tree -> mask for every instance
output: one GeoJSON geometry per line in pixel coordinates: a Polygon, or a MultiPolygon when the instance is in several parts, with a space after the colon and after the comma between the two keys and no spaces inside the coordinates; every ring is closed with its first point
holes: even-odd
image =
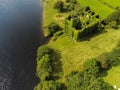
{"type": "Polygon", "coordinates": [[[52,22],[48,25],[47,29],[48,27],[47,31],[48,29],[49,35],[46,36],[53,36],[56,32],[60,30],[60,28],[58,24],[54,22],[52,22]]]}
{"type": "Polygon", "coordinates": [[[67,88],[67,90],[113,90],[113,87],[103,81],[103,79],[99,77],[97,77],[91,74],[87,71],[82,71],[84,72],[78,72],[73,74],[73,73],[67,76],[66,79],[66,83],[65,81],[67,88]]]}
{"type": "Polygon", "coordinates": [[[50,56],[46,54],[46,55],[43,56],[40,61],[37,61],[37,75],[41,80],[42,81],[43,81],[50,77],[50,75],[52,71],[52,69],[50,61],[50,56]]]}
{"type": "Polygon", "coordinates": [[[86,60],[88,61],[84,62],[84,67],[88,72],[89,73],[95,76],[99,76],[98,75],[100,72],[101,67],[100,62],[95,59],[89,59],[91,60],[86,60]]]}
{"type": "Polygon", "coordinates": [[[62,12],[63,11],[64,3],[63,1],[58,1],[54,4],[54,8],[58,10],[58,12],[62,12]]]}
{"type": "Polygon", "coordinates": [[[48,46],[42,45],[44,46],[40,46],[37,51],[37,61],[41,60],[42,57],[47,54],[48,55],[50,55],[52,52],[52,48],[51,50],[48,46]]]}
{"type": "Polygon", "coordinates": [[[80,18],[76,17],[74,18],[73,19],[73,25],[72,26],[76,29],[81,29],[82,27],[82,21],[81,23],[80,18]]]}
{"type": "Polygon", "coordinates": [[[114,12],[108,16],[107,15],[107,19],[106,17],[104,21],[108,24],[109,22],[116,21],[118,25],[119,23],[120,25],[120,10],[118,10],[114,12]]]}

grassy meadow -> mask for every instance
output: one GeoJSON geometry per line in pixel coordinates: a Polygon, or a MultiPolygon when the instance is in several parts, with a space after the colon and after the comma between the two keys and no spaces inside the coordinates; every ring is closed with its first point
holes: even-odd
{"type": "Polygon", "coordinates": [[[98,35],[97,35],[93,38],[92,38],[89,40],[78,42],[76,42],[70,38],[65,35],[60,36],[56,41],[53,41],[51,40],[48,45],[53,48],[61,51],[61,59],[63,66],[63,70],[65,75],[69,74],[72,70],[82,70],[82,65],[84,61],[91,58],[95,58],[104,53],[108,53],[109,52],[114,48],[115,48],[120,39],[119,34],[120,36],[120,30],[114,31],[116,30],[108,30],[108,31],[102,34],[98,35]]]}

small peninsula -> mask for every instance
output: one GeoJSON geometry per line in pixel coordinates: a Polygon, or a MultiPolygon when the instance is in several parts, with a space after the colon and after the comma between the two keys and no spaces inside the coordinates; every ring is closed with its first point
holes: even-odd
{"type": "Polygon", "coordinates": [[[120,4],[119,0],[113,0],[115,1],[109,0],[44,0],[44,34],[46,38],[50,38],[50,40],[47,44],[43,45],[38,48],[36,61],[37,61],[36,71],[36,75],[39,77],[40,81],[36,87],[35,86],[34,90],[119,90],[120,86],[120,4]]]}

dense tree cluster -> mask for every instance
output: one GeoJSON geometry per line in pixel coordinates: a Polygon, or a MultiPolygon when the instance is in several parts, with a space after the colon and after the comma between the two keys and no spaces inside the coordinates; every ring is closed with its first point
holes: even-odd
{"type": "Polygon", "coordinates": [[[47,36],[50,37],[54,35],[55,33],[61,29],[59,25],[57,23],[53,22],[51,22],[47,27],[47,36]]]}
{"type": "Polygon", "coordinates": [[[54,8],[58,10],[58,12],[63,12],[64,2],[62,1],[58,1],[54,4],[54,8]]]}
{"type": "Polygon", "coordinates": [[[101,72],[100,69],[101,67],[100,62],[96,61],[98,60],[92,59],[90,60],[88,60],[84,63],[85,71],[79,72],[73,72],[69,75],[66,77],[66,85],[68,89],[66,90],[113,90],[113,87],[103,81],[103,79],[99,77],[99,73],[101,72]]]}

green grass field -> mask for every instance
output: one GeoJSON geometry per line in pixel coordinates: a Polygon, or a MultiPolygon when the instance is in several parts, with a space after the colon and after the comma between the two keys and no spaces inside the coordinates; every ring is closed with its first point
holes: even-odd
{"type": "Polygon", "coordinates": [[[113,6],[114,8],[118,6],[120,7],[120,1],[118,0],[100,0],[107,3],[108,4],[113,6]]]}
{"type": "MultiPolygon", "coordinates": [[[[81,4],[80,5],[86,6],[90,6],[92,10],[93,9],[96,13],[101,14],[99,15],[103,18],[107,16],[112,12],[114,11],[114,10],[101,3],[97,0],[79,0],[77,1],[81,4]]],[[[110,0],[108,0],[108,1],[109,1],[110,0]]]]}
{"type": "Polygon", "coordinates": [[[97,57],[103,53],[110,52],[111,52],[112,49],[116,47],[117,44],[120,39],[119,34],[120,36],[120,30],[108,30],[107,32],[96,36],[92,38],[88,41],[86,41],[76,42],[69,37],[66,37],[66,35],[63,35],[59,37],[56,41],[53,41],[51,40],[48,45],[55,49],[60,50],[61,52],[61,60],[63,64],[63,70],[65,74],[67,74],[71,72],[73,70],[80,70],[82,69],[82,65],[84,61],[88,59],[97,57]]]}

